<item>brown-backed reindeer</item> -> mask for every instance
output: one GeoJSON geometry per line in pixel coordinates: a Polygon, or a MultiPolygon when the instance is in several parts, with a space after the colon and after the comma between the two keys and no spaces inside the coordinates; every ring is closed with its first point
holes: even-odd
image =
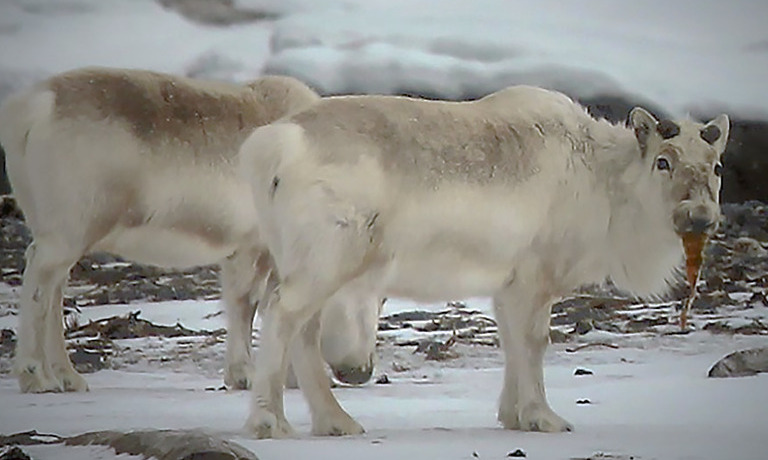
{"type": "MultiPolygon", "coordinates": [[[[7,100],[0,111],[0,142],[5,147],[8,175],[34,240],[28,249],[21,298],[15,370],[23,392],[86,391],[87,383],[74,369],[66,352],[62,321],[62,293],[71,266],[86,253],[104,251],[141,263],[177,268],[219,263],[228,324],[225,381],[230,387],[248,388],[251,371],[251,329],[256,308],[271,269],[270,255],[262,251],[255,225],[256,217],[249,185],[237,176],[235,158],[242,141],[256,128],[316,103],[320,97],[302,83],[289,77],[265,77],[244,85],[200,81],[146,71],[97,68],[86,68],[57,75],[7,100]]],[[[332,301],[329,325],[323,329],[328,360],[339,378],[356,384],[368,379],[372,369],[372,351],[375,344],[376,313],[351,317],[344,313],[349,300],[332,301]],[[365,321],[370,330],[362,334],[358,321],[365,321]]],[[[379,302],[364,299],[375,306],[379,302]]]]}
{"type": "Polygon", "coordinates": [[[504,428],[552,432],[571,430],[571,425],[551,409],[544,394],[543,359],[548,342],[551,303],[583,284],[611,279],[619,286],[641,296],[665,291],[682,259],[681,233],[712,233],[719,218],[720,160],[728,138],[729,122],[725,114],[705,125],[688,120],[660,122],[640,107],[631,112],[628,128],[591,118],[583,108],[562,94],[531,87],[511,87],[474,102],[459,103],[376,96],[326,98],[306,111],[255,131],[240,150],[241,174],[251,182],[261,236],[273,256],[282,281],[278,295],[266,313],[248,426],[258,437],[282,437],[293,433],[282,407],[286,355],[291,351],[295,371],[311,409],[314,434],[359,434],[363,428],[340,407],[323,378],[316,325],[325,300],[341,289],[378,297],[397,296],[429,301],[492,296],[506,365],[498,417],[504,428]]]}

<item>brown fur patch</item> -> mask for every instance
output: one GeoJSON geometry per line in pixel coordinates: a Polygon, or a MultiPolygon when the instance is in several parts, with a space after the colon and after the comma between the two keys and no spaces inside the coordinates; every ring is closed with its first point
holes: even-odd
{"type": "Polygon", "coordinates": [[[489,183],[513,179],[521,180],[531,175],[537,166],[533,153],[538,149],[533,144],[544,142],[540,133],[541,125],[535,123],[515,124],[479,111],[469,103],[453,103],[429,102],[404,98],[378,99],[375,104],[368,104],[365,97],[353,97],[324,100],[312,108],[293,117],[293,121],[306,128],[310,136],[309,145],[322,144],[320,161],[328,163],[357,162],[361,151],[369,151],[372,145],[380,149],[374,153],[384,170],[394,170],[404,175],[420,174],[419,179],[434,183],[449,179],[456,179],[473,183],[489,183]],[[342,132],[343,136],[327,135],[342,132]]]}
{"type": "Polygon", "coordinates": [[[49,79],[48,85],[55,95],[55,115],[60,118],[84,118],[96,121],[105,120],[123,124],[139,140],[152,148],[172,143],[184,146],[186,150],[214,155],[233,156],[241,143],[255,127],[273,121],[261,104],[255,102],[250,88],[221,83],[199,82],[184,78],[152,72],[96,68],[71,71],[49,79]]]}

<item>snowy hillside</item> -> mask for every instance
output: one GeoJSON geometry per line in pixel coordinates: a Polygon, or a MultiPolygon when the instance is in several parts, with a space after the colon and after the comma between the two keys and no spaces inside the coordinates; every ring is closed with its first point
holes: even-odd
{"type": "MultiPolygon", "coordinates": [[[[239,0],[235,6],[280,14],[278,21],[262,21],[223,27],[192,22],[152,0],[5,0],[0,7],[0,94],[55,72],[86,65],[127,66],[235,80],[251,79],[263,71],[285,73],[303,78],[325,93],[369,92],[376,93],[409,92],[451,98],[475,97],[514,83],[536,84],[563,90],[576,97],[625,94],[676,114],[727,111],[741,118],[768,118],[768,94],[763,90],[768,79],[768,35],[765,30],[768,4],[749,0],[725,2],[664,1],[618,2],[609,0],[565,1],[480,0],[472,2],[453,0],[320,0],[239,0]]],[[[166,0],[165,4],[198,2],[166,0]]]]}

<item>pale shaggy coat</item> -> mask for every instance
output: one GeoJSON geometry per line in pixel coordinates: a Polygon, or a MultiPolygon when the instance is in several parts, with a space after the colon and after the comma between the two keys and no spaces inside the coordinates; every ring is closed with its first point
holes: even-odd
{"type": "MultiPolygon", "coordinates": [[[[251,327],[256,306],[271,268],[269,255],[261,249],[255,227],[255,212],[248,185],[235,174],[235,156],[240,145],[253,129],[315,104],[320,97],[300,81],[286,77],[265,77],[244,85],[201,81],[147,71],[99,68],[86,68],[59,74],[7,100],[0,111],[0,141],[5,148],[8,172],[15,196],[26,217],[34,239],[27,252],[27,264],[21,296],[19,329],[15,368],[22,392],[77,391],[87,389],[86,382],[73,368],[67,356],[63,337],[61,299],[70,266],[86,253],[103,250],[137,262],[175,268],[217,263],[222,267],[222,282],[228,320],[226,382],[233,387],[249,386],[251,327]]],[[[364,361],[370,363],[371,344],[364,361]]],[[[347,347],[363,348],[354,342],[347,347]]]]}
{"type": "Polygon", "coordinates": [[[507,366],[498,417],[505,428],[548,431],[570,430],[570,425],[550,408],[545,397],[542,362],[548,339],[551,303],[581,284],[612,279],[620,286],[641,295],[664,291],[682,257],[678,234],[690,226],[710,231],[719,214],[717,195],[721,182],[715,170],[727,138],[728,120],[724,115],[710,123],[722,135],[708,143],[700,133],[704,126],[690,121],[678,121],[676,136],[662,136],[658,121],[641,108],[633,110],[630,129],[594,119],[563,94],[530,87],[512,87],[475,102],[455,103],[376,96],[330,98],[295,116],[255,131],[240,150],[241,172],[251,183],[259,220],[259,232],[274,258],[282,281],[278,298],[266,314],[248,425],[260,437],[281,437],[293,433],[282,410],[282,374],[289,345],[308,357],[296,373],[312,412],[314,434],[356,434],[363,430],[339,405],[322,380],[316,340],[306,329],[291,345],[291,339],[337,289],[432,301],[492,295],[507,366]],[[661,156],[672,166],[665,169],[661,156]]]}

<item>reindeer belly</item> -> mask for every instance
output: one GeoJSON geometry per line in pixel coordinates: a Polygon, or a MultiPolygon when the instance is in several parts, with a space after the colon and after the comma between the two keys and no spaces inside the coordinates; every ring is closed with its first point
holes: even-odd
{"type": "Polygon", "coordinates": [[[493,265],[469,259],[447,251],[440,254],[434,254],[422,259],[394,257],[393,266],[393,274],[390,282],[385,290],[387,296],[403,297],[425,302],[461,299],[469,297],[493,295],[510,275],[510,267],[502,265],[493,265]]]}
{"type": "Polygon", "coordinates": [[[542,206],[533,206],[523,200],[513,200],[510,193],[502,189],[481,188],[468,186],[457,186],[434,192],[411,195],[409,201],[401,206],[388,222],[383,234],[387,250],[393,257],[392,280],[389,284],[388,295],[398,295],[425,300],[450,299],[493,294],[509,277],[520,254],[530,245],[538,230],[543,215],[542,206]]]}
{"type": "Polygon", "coordinates": [[[246,185],[227,172],[220,170],[207,170],[196,167],[178,167],[173,169],[159,169],[142,181],[135,200],[120,213],[115,224],[94,249],[113,253],[134,261],[165,267],[179,268],[216,263],[233,253],[255,227],[255,212],[251,196],[246,185]]]}

